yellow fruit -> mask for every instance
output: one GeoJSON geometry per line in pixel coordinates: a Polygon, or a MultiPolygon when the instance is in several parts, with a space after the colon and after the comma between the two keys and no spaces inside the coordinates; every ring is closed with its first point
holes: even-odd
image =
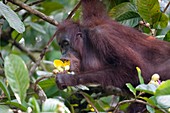
{"type": "Polygon", "coordinates": [[[154,76],[153,74],[151,80],[156,81],[157,81],[161,78],[160,77],[158,74],[154,74],[154,76]]]}
{"type": "Polygon", "coordinates": [[[58,67],[62,67],[63,66],[63,62],[60,60],[54,60],[54,62],[53,63],[56,68],[58,67]]]}
{"type": "Polygon", "coordinates": [[[63,66],[70,66],[70,61],[68,60],[69,61],[64,61],[63,66]]]}
{"type": "Polygon", "coordinates": [[[54,75],[55,74],[66,71],[66,73],[69,69],[70,71],[70,61],[68,60],[69,61],[64,61],[64,62],[60,60],[54,60],[54,62],[53,63],[56,68],[57,69],[53,70],[54,75]]]}

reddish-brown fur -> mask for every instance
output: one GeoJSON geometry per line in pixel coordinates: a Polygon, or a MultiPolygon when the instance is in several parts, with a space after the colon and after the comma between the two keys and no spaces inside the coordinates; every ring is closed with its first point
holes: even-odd
{"type": "Polygon", "coordinates": [[[72,86],[80,84],[98,83],[104,86],[112,85],[118,87],[122,89],[126,89],[125,83],[131,83],[135,86],[139,84],[136,68],[137,66],[141,68],[145,83],[148,83],[153,73],[158,73],[163,81],[170,78],[170,72],[169,74],[170,64],[170,43],[152,38],[132,28],[124,26],[112,20],[108,17],[103,5],[99,0],[82,0],[83,16],[82,20],[80,23],[69,20],[63,21],[60,25],[58,30],[60,32],[57,38],[63,54],[62,59],[71,61],[71,70],[76,72],[76,75],[62,74],[58,74],[56,79],[59,87],[72,86]],[[70,45],[63,46],[63,40],[67,40],[70,45]]]}

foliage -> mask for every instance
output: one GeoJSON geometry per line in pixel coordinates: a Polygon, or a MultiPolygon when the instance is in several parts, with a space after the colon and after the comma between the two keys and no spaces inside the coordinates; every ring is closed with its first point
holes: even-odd
{"type": "MultiPolygon", "coordinates": [[[[33,11],[27,11],[18,7],[19,5],[15,5],[9,0],[6,4],[4,1],[0,0],[0,111],[5,113],[9,112],[10,113],[23,111],[24,112],[32,113],[46,112],[69,113],[93,111],[113,111],[119,107],[119,109],[125,111],[129,105],[126,101],[121,99],[121,96],[116,96],[112,94],[106,94],[99,90],[98,91],[98,86],[94,86],[88,87],[81,85],[74,87],[69,87],[64,90],[59,90],[56,85],[54,76],[52,72],[56,67],[53,66],[53,61],[60,58],[60,53],[58,45],[55,40],[51,44],[46,52],[44,57],[40,60],[40,66],[33,68],[38,62],[41,52],[45,50],[47,43],[57,29],[55,25],[46,20],[40,16],[37,17],[33,11]],[[122,102],[124,104],[118,104],[122,102]]],[[[153,35],[163,40],[170,41],[170,26],[168,26],[170,15],[170,8],[164,11],[165,7],[169,1],[165,0],[162,1],[166,4],[162,6],[157,0],[129,0],[105,0],[109,15],[114,19],[122,24],[138,29],[145,33],[150,34],[154,31],[153,35]]],[[[138,69],[139,80],[141,84],[139,86],[135,87],[128,83],[126,85],[135,97],[133,102],[139,99],[146,103],[147,109],[150,113],[157,112],[168,111],[170,107],[169,98],[170,100],[170,82],[169,80],[162,82],[162,84],[158,86],[151,84],[144,84],[140,69],[138,69]],[[152,95],[149,97],[142,96],[144,93],[152,95]]],[[[48,1],[40,0],[37,1],[33,0],[11,0],[14,1],[18,1],[29,5],[28,7],[41,12],[47,17],[47,16],[59,22],[67,18],[70,11],[72,11],[78,0],[46,0],[48,1]]],[[[72,17],[75,21],[81,18],[81,9],[77,9],[77,10],[72,17]]]]}
{"type": "Polygon", "coordinates": [[[130,83],[126,84],[129,89],[134,95],[136,99],[141,99],[145,100],[148,104],[145,106],[147,106],[147,110],[152,113],[155,113],[157,109],[160,112],[169,112],[170,104],[169,100],[170,98],[170,80],[165,80],[167,81],[162,81],[162,83],[158,86],[154,84],[142,84],[138,85],[135,89],[130,83]],[[150,98],[143,96],[145,94],[150,94],[150,98]],[[137,94],[136,92],[138,92],[138,96],[137,94]],[[129,87],[130,86],[132,87],[129,87]]]}

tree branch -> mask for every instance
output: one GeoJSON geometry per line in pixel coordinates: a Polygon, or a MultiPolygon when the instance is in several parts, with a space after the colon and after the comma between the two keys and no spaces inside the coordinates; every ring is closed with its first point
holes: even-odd
{"type": "Polygon", "coordinates": [[[80,6],[81,4],[81,0],[76,4],[76,5],[72,11],[70,13],[66,19],[66,20],[71,18],[75,12],[80,6]]]}
{"type": "MultiPolygon", "coordinates": [[[[36,66],[39,66],[41,61],[43,58],[45,54],[48,49],[48,48],[54,39],[58,32],[57,30],[52,37],[50,39],[45,47],[42,51],[38,60],[37,61],[32,67],[29,72],[29,75],[32,76],[32,74],[36,71],[34,70],[38,67],[36,66]]],[[[47,99],[46,95],[39,85],[38,86],[36,81],[35,83],[33,83],[31,84],[31,88],[35,90],[34,91],[38,94],[41,101],[42,102],[43,102],[47,99]]],[[[38,81],[39,83],[39,80],[38,81]]]]}
{"type": "Polygon", "coordinates": [[[36,58],[34,56],[28,49],[24,47],[13,39],[12,39],[11,35],[12,29],[10,28],[6,30],[7,31],[2,32],[1,39],[7,42],[10,42],[11,43],[18,48],[18,49],[27,54],[30,59],[34,62],[36,62],[36,58]]]}
{"type": "Polygon", "coordinates": [[[20,50],[28,55],[33,62],[36,62],[36,59],[32,53],[28,50],[22,46],[20,46],[22,45],[18,43],[14,40],[11,40],[13,45],[14,45],[20,50]]]}
{"type": "Polygon", "coordinates": [[[55,76],[51,75],[53,76],[44,76],[36,80],[36,82],[34,84],[34,90],[37,91],[37,86],[40,81],[46,79],[51,78],[55,78],[55,76]]]}
{"type": "Polygon", "coordinates": [[[58,22],[53,19],[52,19],[41,12],[37,10],[33,9],[29,6],[23,3],[18,1],[19,0],[6,0],[26,10],[32,14],[33,14],[46,21],[52,24],[53,25],[58,26],[58,22]]]}
{"type": "Polygon", "coordinates": [[[124,100],[120,102],[115,106],[114,111],[113,113],[117,113],[117,111],[120,105],[127,103],[134,103],[135,102],[147,105],[153,108],[157,109],[163,113],[167,113],[165,111],[161,109],[156,106],[154,106],[142,100],[134,99],[130,100],[124,100]]]}
{"type": "Polygon", "coordinates": [[[163,12],[164,14],[170,5],[170,1],[166,6],[163,12]]]}
{"type": "Polygon", "coordinates": [[[29,74],[30,76],[34,73],[36,68],[38,67],[36,66],[39,66],[41,61],[43,58],[45,54],[48,49],[48,48],[54,39],[58,32],[57,30],[52,37],[50,39],[42,51],[39,58],[35,64],[34,64],[30,70],[29,74]]]}

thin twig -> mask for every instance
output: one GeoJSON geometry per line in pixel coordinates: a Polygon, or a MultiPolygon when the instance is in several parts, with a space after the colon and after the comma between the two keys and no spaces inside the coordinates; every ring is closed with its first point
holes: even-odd
{"type": "Polygon", "coordinates": [[[46,101],[47,98],[47,96],[46,96],[45,92],[43,90],[39,85],[36,85],[36,88],[34,88],[34,83],[31,83],[30,86],[35,92],[39,97],[41,104],[46,101]],[[36,89],[36,90],[35,90],[36,89]]]}
{"type": "Polygon", "coordinates": [[[156,106],[154,106],[142,100],[134,99],[130,100],[124,100],[118,103],[115,107],[113,113],[117,113],[117,111],[120,105],[127,103],[134,103],[135,102],[147,105],[153,108],[155,108],[164,113],[167,113],[165,111],[161,109],[156,106]]]}
{"type": "Polygon", "coordinates": [[[21,51],[27,54],[30,59],[34,62],[36,62],[36,58],[34,56],[28,49],[24,47],[13,39],[12,38],[10,34],[12,33],[12,29],[10,28],[8,29],[7,30],[3,32],[1,36],[3,37],[1,38],[6,40],[6,41],[11,43],[21,51]]]}
{"type": "Polygon", "coordinates": [[[37,85],[41,80],[51,78],[55,76],[44,76],[36,80],[36,82],[34,84],[34,90],[37,90],[37,85]]]}
{"type": "Polygon", "coordinates": [[[75,12],[80,6],[81,4],[81,0],[76,4],[76,5],[72,11],[70,13],[66,19],[66,20],[71,18],[75,12]]]}
{"type": "Polygon", "coordinates": [[[34,73],[36,68],[38,67],[36,66],[39,66],[41,61],[43,58],[45,54],[48,49],[48,48],[54,39],[58,32],[56,31],[52,37],[50,39],[43,50],[42,51],[39,58],[35,64],[34,64],[30,70],[29,74],[30,76],[34,73]]]}
{"type": "Polygon", "coordinates": [[[52,24],[53,25],[58,26],[58,22],[51,18],[47,16],[41,12],[37,10],[33,9],[29,6],[23,3],[18,1],[19,0],[7,0],[10,2],[16,5],[21,7],[22,8],[26,10],[32,14],[33,14],[46,21],[52,24]]]}
{"type": "Polygon", "coordinates": [[[14,40],[11,39],[12,44],[14,45],[20,50],[28,55],[30,59],[34,62],[36,62],[36,59],[32,53],[20,44],[14,40]]]}
{"type": "Polygon", "coordinates": [[[166,6],[163,12],[164,14],[170,5],[170,1],[166,6]]]}

